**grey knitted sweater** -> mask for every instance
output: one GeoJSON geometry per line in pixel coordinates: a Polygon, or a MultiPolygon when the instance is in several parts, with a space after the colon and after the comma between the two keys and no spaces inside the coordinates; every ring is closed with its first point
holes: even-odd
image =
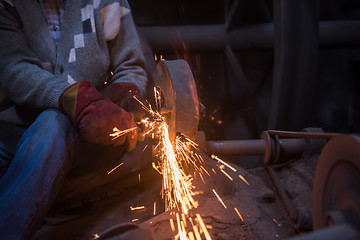
{"type": "Polygon", "coordinates": [[[58,100],[63,90],[76,82],[84,80],[91,82],[96,88],[101,89],[107,84],[119,82],[126,82],[134,84],[144,93],[146,85],[146,75],[144,69],[144,59],[130,11],[130,8],[126,0],[67,0],[58,47],[56,47],[50,35],[44,15],[38,0],[0,0],[0,87],[4,95],[0,105],[0,121],[23,125],[29,125],[40,112],[46,109],[58,107],[58,100]]]}

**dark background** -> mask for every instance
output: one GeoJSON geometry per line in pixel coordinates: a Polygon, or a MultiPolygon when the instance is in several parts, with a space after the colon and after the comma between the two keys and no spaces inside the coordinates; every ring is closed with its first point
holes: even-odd
{"type": "MultiPolygon", "coordinates": [[[[287,34],[294,35],[293,55],[297,60],[277,66],[275,57],[276,49],[282,48],[282,42],[270,48],[232,49],[243,72],[247,88],[238,83],[238,78],[234,72],[238,69],[230,68],[224,52],[218,51],[198,51],[194,50],[187,52],[183,49],[180,54],[174,48],[174,52],[155,50],[154,54],[163,55],[166,60],[181,58],[188,60],[194,75],[200,100],[205,107],[199,129],[205,131],[208,140],[237,139],[247,139],[258,138],[263,130],[273,129],[298,131],[306,127],[321,127],[326,132],[358,133],[360,129],[360,114],[358,110],[360,103],[360,42],[351,43],[322,45],[316,37],[315,49],[306,47],[300,51],[295,51],[304,42],[298,38],[312,41],[312,36],[305,31],[297,30],[309,13],[316,18],[313,24],[321,22],[350,20],[355,23],[360,20],[360,0],[334,0],[308,1],[308,9],[303,10],[301,3],[294,3],[278,22],[289,25],[287,34]],[[286,84],[281,83],[281,92],[274,91],[279,82],[274,81],[279,75],[274,74],[274,69],[281,71],[290,71],[284,80],[286,84]],[[280,95],[279,112],[273,113],[274,93],[280,95]],[[308,75],[301,76],[302,73],[308,71],[310,65],[312,69],[308,75]],[[292,68],[299,72],[293,74],[292,68]],[[306,54],[312,54],[316,57],[310,57],[306,54]],[[294,29],[290,26],[295,21],[294,29]],[[304,61],[307,66],[299,64],[304,61]],[[299,79],[292,83],[294,77],[299,79]],[[285,104],[295,102],[296,104],[285,104]]],[[[230,31],[260,23],[273,23],[280,10],[275,11],[277,5],[287,1],[253,0],[227,1],[191,0],[129,0],[132,10],[135,23],[140,27],[224,24],[235,2],[238,4],[229,27],[230,31]]],[[[341,39],[344,29],[340,27],[334,30],[341,39]]],[[[275,30],[274,41],[280,38],[275,30]]],[[[354,36],[357,40],[359,33],[353,31],[354,36]]],[[[287,44],[292,48],[290,39],[287,44]]]]}

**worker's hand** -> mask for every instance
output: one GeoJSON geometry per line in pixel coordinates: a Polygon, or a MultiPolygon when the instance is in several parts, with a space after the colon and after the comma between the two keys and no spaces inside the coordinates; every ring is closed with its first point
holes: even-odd
{"type": "Polygon", "coordinates": [[[63,92],[59,100],[59,108],[68,115],[79,130],[81,136],[87,141],[95,144],[108,145],[112,145],[116,146],[121,145],[127,142],[129,151],[135,148],[137,140],[137,127],[134,121],[133,114],[126,111],[122,108],[115,104],[108,98],[95,89],[89,82],[84,81],[72,85],[63,92]],[[111,135],[115,126],[118,130],[133,130],[115,139],[111,135]]]}
{"type": "Polygon", "coordinates": [[[110,99],[115,103],[127,111],[133,113],[136,121],[141,121],[145,116],[145,111],[143,107],[138,101],[144,103],[139,90],[135,85],[128,83],[115,83],[109,85],[103,89],[102,93],[110,99]]]}

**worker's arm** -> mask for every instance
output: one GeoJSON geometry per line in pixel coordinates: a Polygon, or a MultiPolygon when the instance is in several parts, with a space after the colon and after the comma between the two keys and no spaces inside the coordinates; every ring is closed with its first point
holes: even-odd
{"type": "Polygon", "coordinates": [[[30,49],[27,42],[18,19],[1,4],[0,7],[0,85],[6,96],[13,102],[18,105],[27,106],[40,109],[53,108],[57,108],[58,100],[63,90],[70,86],[63,75],[55,75],[44,69],[43,63],[30,49]]]}
{"type": "Polygon", "coordinates": [[[107,6],[102,10],[103,14],[102,18],[105,19],[103,24],[105,36],[108,43],[111,61],[111,71],[113,72],[109,84],[102,92],[115,103],[134,114],[136,120],[140,120],[144,115],[144,111],[138,101],[133,98],[134,95],[140,102],[144,95],[147,82],[147,76],[146,78],[144,58],[136,28],[131,15],[130,7],[127,1],[122,0],[118,2],[107,6]]]}

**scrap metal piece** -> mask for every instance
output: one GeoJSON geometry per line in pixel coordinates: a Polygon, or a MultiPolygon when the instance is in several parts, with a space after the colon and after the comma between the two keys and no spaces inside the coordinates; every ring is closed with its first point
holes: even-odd
{"type": "Polygon", "coordinates": [[[313,222],[315,230],[334,225],[338,225],[344,223],[350,224],[359,231],[360,229],[360,138],[355,136],[345,135],[339,135],[331,139],[325,146],[319,158],[314,177],[313,185],[312,202],[313,222]]]}

